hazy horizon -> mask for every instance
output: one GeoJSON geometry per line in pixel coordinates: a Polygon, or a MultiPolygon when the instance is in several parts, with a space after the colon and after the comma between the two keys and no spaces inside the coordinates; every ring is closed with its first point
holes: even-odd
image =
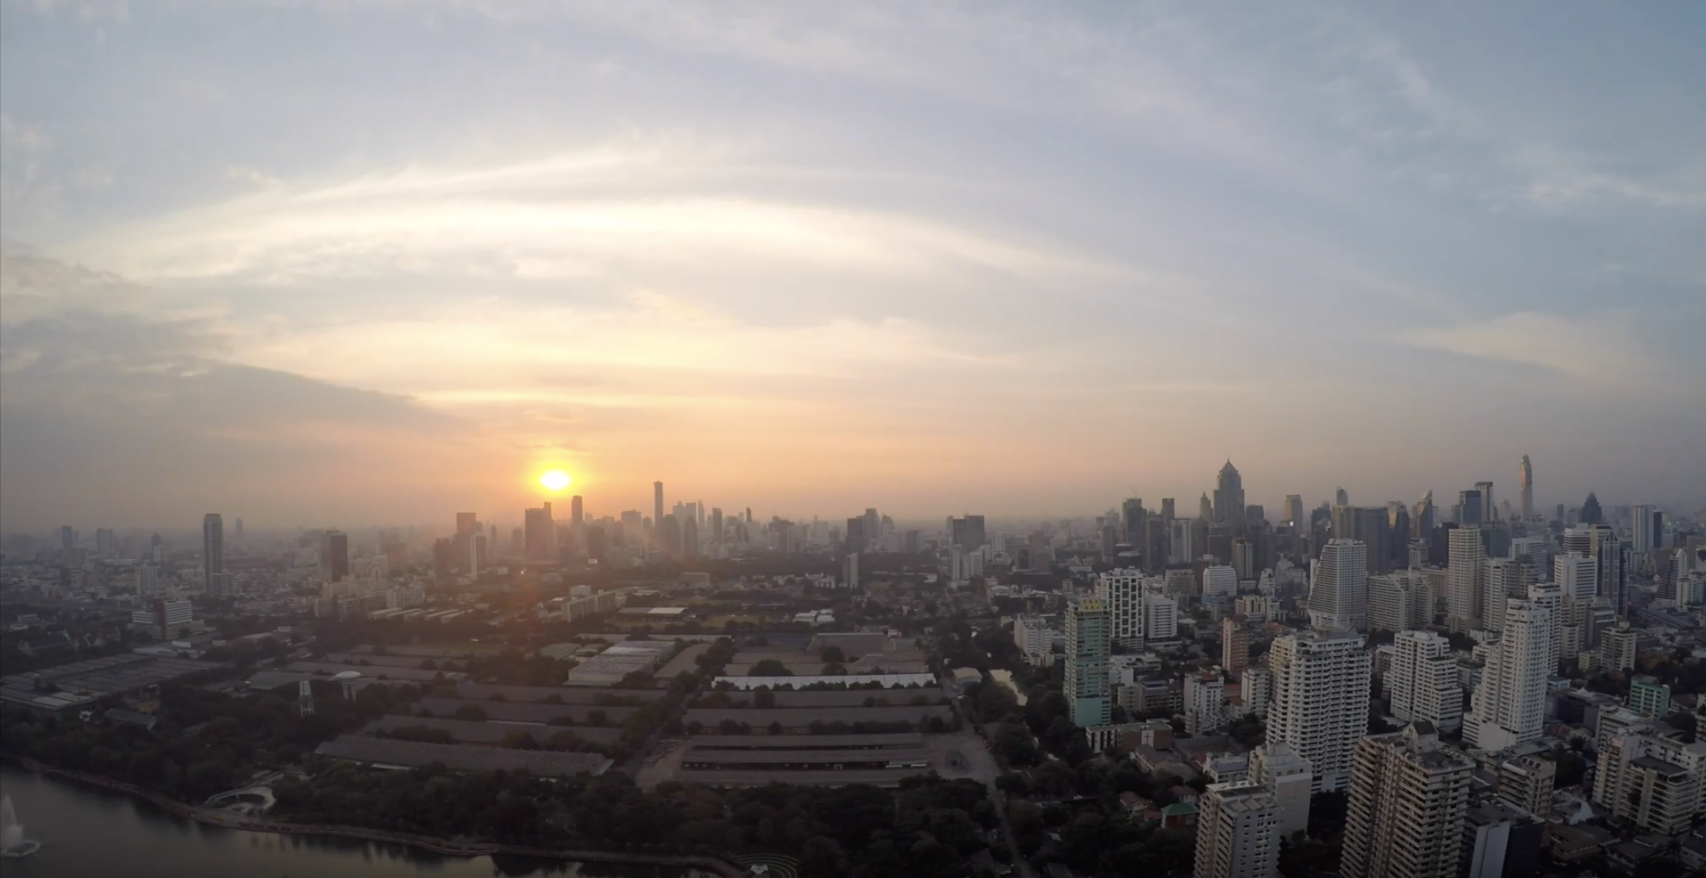
{"type": "Polygon", "coordinates": [[[711,4],[468,2],[358,5],[4,1],[0,24],[0,529],[195,524],[210,510],[253,527],[439,521],[462,509],[507,522],[540,500],[533,480],[546,466],[565,468],[595,515],[650,509],[653,480],[675,501],[834,520],[874,507],[897,518],[1093,516],[1131,495],[1190,514],[1228,457],[1271,519],[1287,493],[1313,507],[1342,485],[1356,504],[1412,503],[1430,488],[1442,508],[1479,480],[1514,502],[1518,459],[1533,457],[1536,505],[1706,504],[1706,64],[1698,50],[1706,6],[1513,3],[1491,8],[1199,8],[1181,4],[711,4]]]}

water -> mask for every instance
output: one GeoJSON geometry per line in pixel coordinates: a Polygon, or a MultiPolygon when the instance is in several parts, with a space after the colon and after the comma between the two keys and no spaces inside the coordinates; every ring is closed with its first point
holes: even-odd
{"type": "Polygon", "coordinates": [[[580,876],[584,878],[716,878],[704,871],[665,867],[582,864],[508,857],[447,857],[409,847],[352,840],[249,832],[202,825],[126,796],[28,772],[8,765],[0,767],[0,791],[14,801],[16,811],[28,818],[29,838],[40,843],[40,850],[27,858],[5,860],[4,878],[81,878],[85,876],[116,876],[120,878],[340,878],[490,878],[496,876],[580,876]]]}

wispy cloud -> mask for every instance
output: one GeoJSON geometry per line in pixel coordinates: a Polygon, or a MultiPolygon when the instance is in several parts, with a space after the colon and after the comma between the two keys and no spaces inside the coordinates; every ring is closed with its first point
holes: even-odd
{"type": "Polygon", "coordinates": [[[1413,330],[1400,335],[1401,340],[1418,347],[1452,353],[1481,360],[1537,367],[1569,379],[1582,381],[1598,389],[1611,386],[1636,387],[1641,376],[1657,374],[1658,363],[1644,352],[1628,312],[1603,311],[1569,316],[1534,312],[1509,313],[1492,319],[1446,327],[1413,330]]]}

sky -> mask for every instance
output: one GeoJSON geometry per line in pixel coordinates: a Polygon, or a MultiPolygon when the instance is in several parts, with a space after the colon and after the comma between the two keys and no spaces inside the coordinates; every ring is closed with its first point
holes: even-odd
{"type": "Polygon", "coordinates": [[[1255,504],[1300,492],[1311,506],[1342,485],[1356,504],[1448,496],[1483,479],[1513,499],[1519,456],[1533,457],[1539,503],[1660,502],[1698,508],[1706,493],[1706,32],[1703,3],[1297,4],[1082,3],[312,2],[0,2],[0,527],[140,525],[240,514],[253,526],[433,522],[465,509],[505,522],[540,498],[532,480],[547,466],[566,468],[594,515],[650,508],[651,495],[782,515],[1095,514],[1130,496],[1193,503],[1230,458],[1255,504]]]}

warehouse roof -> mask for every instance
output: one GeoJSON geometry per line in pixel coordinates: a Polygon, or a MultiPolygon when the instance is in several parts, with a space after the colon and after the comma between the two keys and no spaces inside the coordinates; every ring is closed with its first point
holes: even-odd
{"type": "Polygon", "coordinates": [[[925,736],[916,732],[833,735],[699,735],[691,738],[691,746],[700,749],[723,749],[728,748],[773,750],[812,749],[914,748],[923,746],[925,736]]]}
{"type": "Polygon", "coordinates": [[[783,764],[818,764],[888,762],[929,763],[929,751],[922,749],[863,749],[811,750],[737,750],[690,747],[681,759],[681,763],[711,762],[722,764],[747,764],[760,765],[783,764]]]}
{"type": "Polygon", "coordinates": [[[358,735],[344,735],[318,746],[315,753],[328,757],[372,764],[403,767],[418,767],[437,762],[457,771],[525,770],[538,776],[572,776],[583,773],[602,774],[613,764],[611,759],[594,754],[479,747],[392,740],[358,735]]]}
{"type": "Polygon", "coordinates": [[[951,707],[940,705],[918,706],[792,709],[786,708],[763,709],[759,708],[692,708],[687,711],[686,720],[714,726],[726,719],[750,724],[755,727],[766,726],[773,722],[779,722],[785,727],[804,727],[815,721],[827,723],[884,722],[917,722],[932,716],[948,719],[952,714],[951,707]]]}
{"type": "Polygon", "coordinates": [[[580,738],[595,743],[613,743],[621,738],[622,729],[618,727],[596,727],[580,725],[570,727],[508,722],[492,722],[450,719],[435,717],[385,716],[371,722],[362,730],[366,733],[387,732],[400,728],[420,728],[441,729],[448,732],[459,742],[496,744],[513,732],[521,731],[542,742],[559,732],[569,732],[580,738]]]}

